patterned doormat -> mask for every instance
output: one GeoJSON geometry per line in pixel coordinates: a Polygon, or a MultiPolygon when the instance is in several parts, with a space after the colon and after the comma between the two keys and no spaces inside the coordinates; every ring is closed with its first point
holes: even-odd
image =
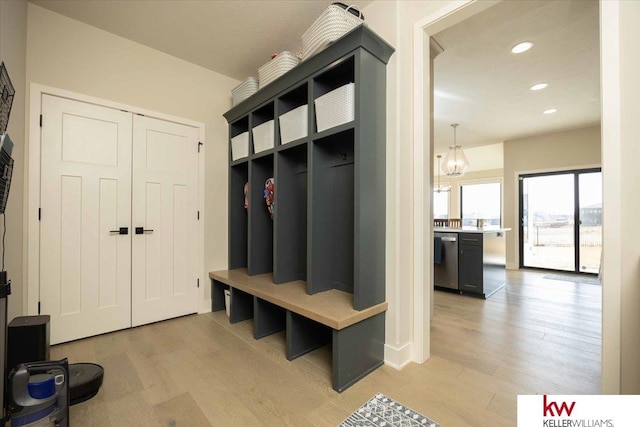
{"type": "Polygon", "coordinates": [[[382,394],[378,393],[341,423],[339,427],[394,427],[398,426],[407,427],[442,427],[441,425],[409,408],[382,394]]]}
{"type": "Polygon", "coordinates": [[[595,285],[601,285],[600,281],[597,277],[581,275],[577,274],[547,274],[542,278],[547,279],[558,280],[565,281],[595,285]]]}

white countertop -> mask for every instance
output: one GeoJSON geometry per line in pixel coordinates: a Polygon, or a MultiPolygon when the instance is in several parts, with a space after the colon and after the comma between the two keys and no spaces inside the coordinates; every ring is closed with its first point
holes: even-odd
{"type": "Polygon", "coordinates": [[[490,227],[479,227],[465,226],[461,228],[443,227],[434,227],[434,232],[463,233],[481,233],[485,234],[490,233],[503,232],[510,231],[510,228],[490,227]]]}

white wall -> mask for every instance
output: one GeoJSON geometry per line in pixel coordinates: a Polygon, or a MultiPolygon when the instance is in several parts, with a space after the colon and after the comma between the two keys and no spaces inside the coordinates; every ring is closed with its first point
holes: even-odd
{"type": "Polygon", "coordinates": [[[458,178],[449,177],[445,173],[438,169],[438,160],[436,154],[442,154],[440,165],[444,164],[444,159],[446,155],[446,151],[434,154],[433,158],[434,180],[433,187],[437,186],[438,176],[440,172],[440,181],[441,185],[449,185],[451,188],[449,198],[449,218],[461,218],[460,205],[460,191],[462,185],[466,183],[481,182],[498,181],[502,182],[503,176],[503,143],[497,143],[479,147],[463,148],[464,153],[468,160],[470,165],[468,170],[462,177],[458,178]]]}
{"type": "MultiPolygon", "coordinates": [[[[429,356],[416,347],[414,337],[415,328],[421,329],[423,324],[416,324],[415,304],[422,305],[428,319],[430,311],[430,278],[432,274],[430,263],[415,260],[423,256],[430,257],[429,244],[425,245],[427,252],[416,254],[416,245],[421,246],[415,228],[415,221],[423,222],[423,218],[416,218],[415,211],[429,213],[431,209],[430,190],[432,171],[430,162],[424,163],[424,169],[416,173],[424,174],[425,197],[416,203],[414,199],[414,170],[415,148],[427,150],[427,157],[431,152],[428,138],[416,145],[413,132],[413,101],[414,97],[413,80],[413,35],[414,25],[423,18],[455,2],[395,1],[378,0],[371,3],[363,9],[368,26],[375,31],[397,49],[387,68],[387,238],[386,289],[389,308],[386,314],[386,336],[385,361],[392,366],[401,367],[413,360],[422,361],[429,356]],[[414,291],[416,286],[423,286],[423,298],[417,303],[414,291]]],[[[429,329],[421,331],[424,341],[429,342],[429,329]]]]}
{"type": "Polygon", "coordinates": [[[376,1],[363,9],[368,25],[390,44],[396,48],[396,52],[391,56],[387,69],[387,117],[386,198],[387,202],[386,211],[387,230],[386,237],[387,260],[386,265],[386,300],[390,304],[386,316],[386,334],[385,361],[395,367],[404,366],[411,358],[410,302],[409,286],[402,287],[399,283],[408,283],[409,268],[405,265],[409,257],[407,239],[402,233],[408,230],[400,230],[400,224],[407,221],[407,209],[401,209],[403,202],[407,200],[408,192],[405,188],[400,188],[397,183],[397,176],[403,172],[400,167],[400,162],[402,145],[397,142],[405,139],[407,130],[397,125],[398,117],[402,112],[402,101],[399,97],[399,89],[396,85],[400,61],[407,52],[399,51],[397,3],[388,1],[376,1]]]}
{"type": "Polygon", "coordinates": [[[640,168],[637,163],[640,158],[640,102],[638,98],[640,94],[640,55],[636,44],[640,38],[640,5],[636,2],[620,2],[621,11],[619,27],[621,32],[620,51],[625,54],[621,59],[621,108],[620,112],[622,151],[620,169],[623,175],[621,188],[625,205],[622,211],[622,226],[625,233],[621,241],[621,251],[624,255],[621,267],[621,331],[622,341],[620,350],[621,358],[621,383],[620,392],[624,394],[640,394],[640,240],[640,168]]]}
{"type": "Polygon", "coordinates": [[[532,173],[585,168],[601,166],[601,145],[600,126],[592,126],[586,128],[506,141],[504,143],[504,226],[511,229],[506,238],[507,252],[507,268],[517,269],[519,265],[518,227],[518,174],[532,173]]]}
{"type": "MultiPolygon", "coordinates": [[[[27,81],[66,90],[200,122],[205,123],[205,233],[204,278],[209,271],[227,268],[227,162],[227,126],[222,114],[231,107],[230,90],[240,82],[104,31],[68,18],[29,3],[28,8],[27,81]]],[[[210,298],[210,286],[205,282],[205,299],[210,298]]]]}
{"type": "Polygon", "coordinates": [[[9,320],[24,313],[23,308],[26,303],[26,285],[23,279],[25,267],[26,251],[23,246],[23,230],[27,227],[23,217],[24,183],[25,170],[24,166],[26,141],[25,134],[25,107],[26,91],[25,84],[26,62],[27,12],[27,0],[0,0],[0,59],[4,62],[15,90],[7,131],[14,143],[12,155],[14,159],[14,168],[6,212],[6,239],[5,268],[12,283],[12,294],[8,298],[8,316],[9,320]]]}
{"type": "MultiPolygon", "coordinates": [[[[472,184],[494,182],[503,182],[503,169],[490,169],[488,170],[484,170],[468,172],[460,178],[448,178],[441,181],[442,184],[451,186],[449,198],[449,218],[462,218],[460,198],[461,196],[461,186],[468,184],[472,184]]],[[[504,224],[504,197],[502,197],[501,216],[504,224]]],[[[504,195],[504,184],[500,187],[502,192],[504,195]]]]}
{"type": "MultiPolygon", "coordinates": [[[[499,143],[476,147],[467,148],[463,147],[464,152],[470,164],[468,172],[474,172],[498,169],[502,169],[504,164],[504,143],[499,143]]],[[[442,153],[444,158],[445,153],[442,153]]]]}
{"type": "Polygon", "coordinates": [[[602,150],[604,186],[603,227],[604,231],[603,306],[603,344],[602,365],[603,393],[640,394],[640,244],[640,169],[637,162],[640,157],[640,83],[637,77],[640,73],[640,53],[636,46],[640,36],[640,3],[623,1],[602,1],[600,8],[601,38],[602,112],[602,150]]]}

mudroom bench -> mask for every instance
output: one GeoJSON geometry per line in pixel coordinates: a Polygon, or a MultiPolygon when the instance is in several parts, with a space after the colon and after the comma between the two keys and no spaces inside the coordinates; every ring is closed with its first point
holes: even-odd
{"type": "Polygon", "coordinates": [[[272,279],[272,274],[249,276],[245,268],[212,272],[209,274],[212,284],[212,311],[225,310],[224,289],[230,289],[230,322],[234,323],[253,318],[253,332],[255,340],[283,330],[286,335],[286,358],[292,360],[324,345],[332,344],[332,386],[335,391],[341,392],[384,363],[384,313],[387,309],[387,301],[359,311],[353,308],[353,294],[335,289],[312,295],[307,294],[305,281],[296,281],[276,285],[272,279]]]}

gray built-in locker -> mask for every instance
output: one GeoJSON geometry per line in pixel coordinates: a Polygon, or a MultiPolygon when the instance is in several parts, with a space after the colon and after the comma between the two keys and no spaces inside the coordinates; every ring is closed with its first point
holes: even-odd
{"type": "Polygon", "coordinates": [[[386,65],[394,49],[366,26],[359,26],[323,51],[310,58],[231,109],[224,116],[228,122],[230,139],[244,132],[249,132],[249,156],[233,161],[230,147],[229,188],[229,269],[246,268],[249,276],[272,272],[275,284],[299,280],[306,281],[308,295],[335,288],[353,293],[353,305],[356,310],[362,310],[385,301],[385,227],[386,65]],[[323,131],[317,132],[314,100],[348,83],[354,83],[355,117],[353,121],[323,131]],[[308,129],[306,137],[281,145],[278,117],[304,104],[308,104],[308,129]],[[270,120],[274,120],[275,147],[254,154],[251,129],[270,120]],[[265,179],[275,177],[275,218],[271,218],[263,197],[265,179]],[[244,183],[249,186],[248,209],[244,207],[244,183]]]}

